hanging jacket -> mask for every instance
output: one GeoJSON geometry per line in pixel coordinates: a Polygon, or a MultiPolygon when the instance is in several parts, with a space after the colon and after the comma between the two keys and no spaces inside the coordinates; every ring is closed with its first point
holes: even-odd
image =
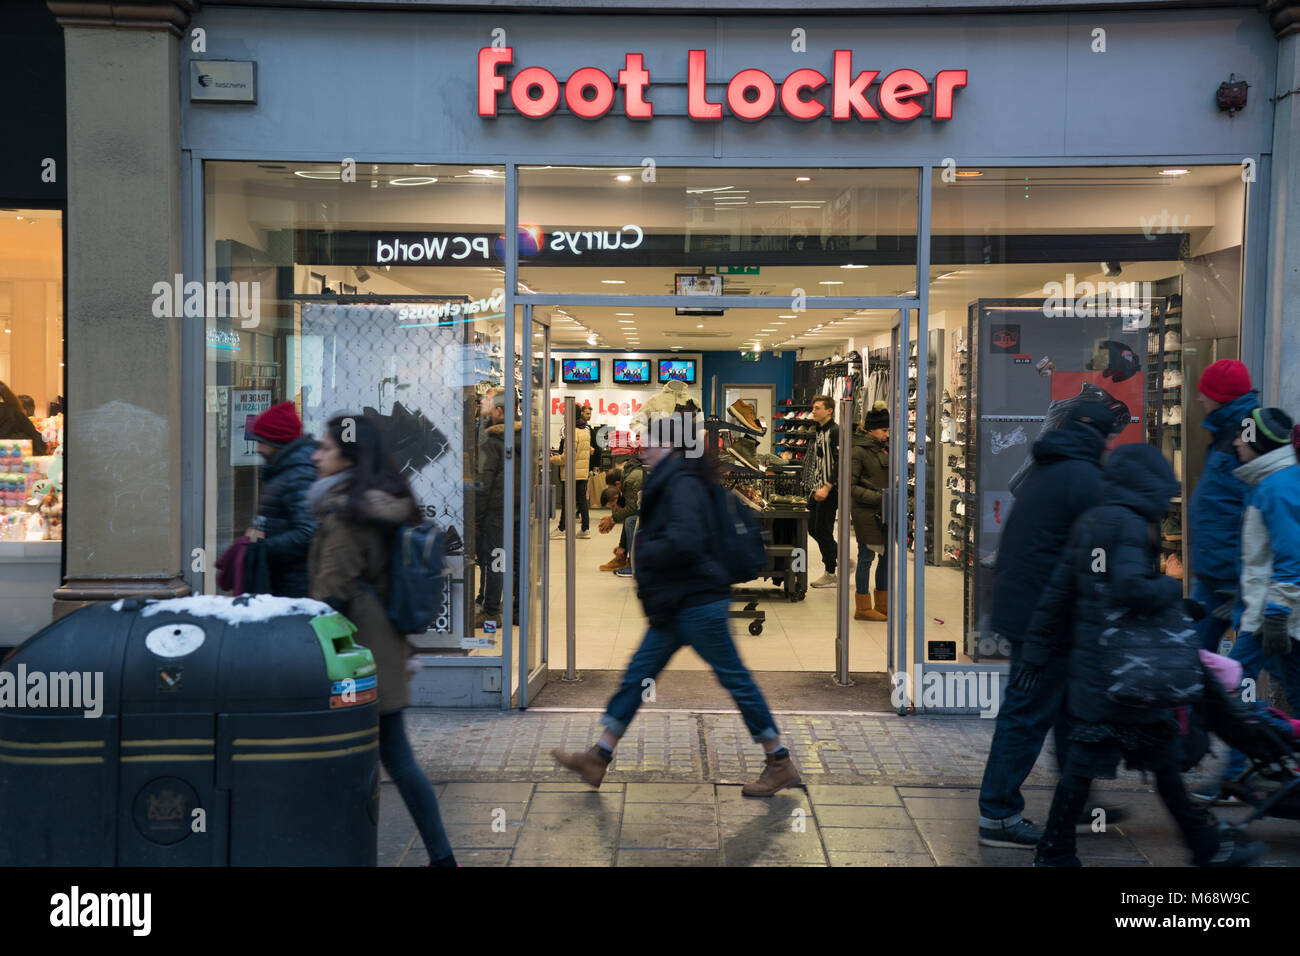
{"type": "Polygon", "coordinates": [[[1033,464],[1021,484],[1010,515],[1006,517],[994,571],[992,630],[1014,642],[1021,641],[1035,605],[1058,562],[1071,527],[1080,514],[1100,502],[1103,477],[1100,461],[1106,438],[1096,429],[1085,423],[1068,421],[1040,437],[1032,447],[1033,464]]]}
{"type": "Polygon", "coordinates": [[[1258,632],[1266,615],[1288,614],[1288,632],[1293,639],[1300,639],[1300,572],[1300,470],[1294,449],[1287,444],[1236,468],[1233,475],[1249,486],[1241,532],[1241,569],[1237,629],[1242,632],[1258,632]]]}
{"type": "MultiPolygon", "coordinates": [[[[1071,530],[1068,541],[1034,610],[1025,637],[1023,656],[1024,663],[1042,668],[1058,654],[1068,653],[1066,701],[1069,714],[1080,721],[1099,723],[1157,723],[1167,719],[1168,710],[1124,707],[1108,699],[1106,692],[1112,680],[1104,642],[1109,628],[1140,625],[1182,599],[1182,584],[1159,571],[1159,522],[1180,488],[1168,463],[1153,446],[1128,443],[1115,449],[1106,461],[1102,504],[1085,512],[1071,530]]],[[[1171,646],[1171,653],[1183,653],[1183,649],[1171,646]]]]}
{"type": "Polygon", "coordinates": [[[870,548],[884,548],[885,533],[879,519],[883,489],[889,486],[889,473],[887,444],[869,436],[860,429],[854,433],[851,451],[851,516],[856,540],[870,548]]]}
{"type": "Polygon", "coordinates": [[[1241,429],[1241,423],[1259,403],[1259,393],[1252,390],[1205,416],[1201,424],[1213,437],[1204,465],[1188,503],[1187,516],[1188,545],[1192,574],[1217,582],[1236,582],[1240,574],[1241,526],[1248,486],[1234,474],[1240,463],[1232,444],[1241,429]]]}
{"type": "Polygon", "coordinates": [[[706,479],[687,466],[682,455],[673,453],[655,466],[642,486],[642,504],[635,537],[633,566],[638,594],[644,611],[652,626],[662,626],[678,609],[726,599],[731,594],[726,570],[713,552],[716,518],[713,514],[706,479]]]}
{"type": "Polygon", "coordinates": [[[270,577],[271,593],[278,596],[297,597],[307,596],[307,553],[316,526],[306,502],[306,491],[317,478],[317,468],[311,459],[318,445],[314,438],[304,435],[277,451],[261,470],[262,486],[256,525],[266,537],[249,545],[264,552],[270,577]]]}

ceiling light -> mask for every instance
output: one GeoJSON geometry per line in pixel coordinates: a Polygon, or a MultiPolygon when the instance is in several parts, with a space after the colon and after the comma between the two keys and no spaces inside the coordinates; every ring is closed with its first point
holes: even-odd
{"type": "Polygon", "coordinates": [[[788,208],[793,209],[819,209],[822,207],[818,205],[792,205],[788,208]]]}
{"type": "Polygon", "coordinates": [[[777,322],[775,321],[771,324],[776,325],[783,325],[786,323],[782,322],[777,322]]]}
{"type": "Polygon", "coordinates": [[[1184,168],[1169,168],[1160,170],[1160,175],[1173,177],[1185,175],[1189,173],[1189,170],[1184,168]]]}
{"type": "Polygon", "coordinates": [[[697,328],[701,329],[705,327],[703,322],[699,322],[698,324],[697,322],[697,328]]]}
{"type": "Polygon", "coordinates": [[[862,269],[867,268],[870,266],[863,264],[842,264],[839,268],[846,269],[862,269]]]}
{"type": "Polygon", "coordinates": [[[956,178],[976,178],[982,176],[983,172],[979,170],[957,170],[954,174],[956,178]]]}
{"type": "Polygon", "coordinates": [[[598,340],[597,336],[593,333],[588,335],[586,340],[589,345],[595,346],[598,340]]]}
{"type": "Polygon", "coordinates": [[[470,174],[490,176],[496,174],[496,171],[488,169],[478,168],[468,170],[470,174]]]}
{"type": "Polygon", "coordinates": [[[783,319],[790,319],[797,318],[797,315],[793,314],[782,314],[778,316],[783,319]]]}
{"type": "Polygon", "coordinates": [[[805,176],[799,176],[795,177],[795,182],[809,182],[811,179],[811,177],[805,176]]]}
{"type": "Polygon", "coordinates": [[[616,316],[632,316],[635,314],[633,313],[625,313],[619,312],[621,313],[615,313],[616,316]]]}
{"type": "Polygon", "coordinates": [[[778,331],[777,329],[761,329],[760,332],[767,333],[774,333],[778,331]]]}
{"type": "Polygon", "coordinates": [[[844,284],[841,280],[824,280],[818,283],[824,285],[835,285],[844,284]]]}
{"type": "Polygon", "coordinates": [[[621,182],[630,182],[632,178],[629,174],[620,174],[615,177],[616,181],[621,182]]]}
{"type": "Polygon", "coordinates": [[[602,284],[625,284],[625,280],[612,280],[609,279],[605,280],[601,280],[602,284]]]}
{"type": "Polygon", "coordinates": [[[634,325],[634,320],[630,319],[618,319],[619,324],[625,324],[634,325]]]}
{"type": "Polygon", "coordinates": [[[329,170],[295,170],[294,175],[299,177],[312,180],[341,180],[341,172],[337,169],[331,169],[329,170]]]}
{"type": "Polygon", "coordinates": [[[438,181],[436,177],[423,176],[421,177],[406,177],[390,179],[388,185],[397,186],[415,186],[431,184],[438,181]]]}

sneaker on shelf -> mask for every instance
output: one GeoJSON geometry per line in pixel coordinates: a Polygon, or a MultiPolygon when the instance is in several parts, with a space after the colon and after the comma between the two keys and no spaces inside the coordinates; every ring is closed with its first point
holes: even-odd
{"type": "Polygon", "coordinates": [[[1165,332],[1164,345],[1165,352],[1172,351],[1178,351],[1182,349],[1180,336],[1178,331],[1172,329],[1165,332]]]}
{"type": "Polygon", "coordinates": [[[983,846],[1025,849],[1035,849],[1044,832],[1033,825],[1030,820],[1023,818],[1008,826],[980,826],[978,832],[978,843],[983,846]]]}
{"type": "Polygon", "coordinates": [[[836,575],[827,573],[809,584],[810,587],[817,588],[826,588],[835,587],[837,583],[836,575]]]}

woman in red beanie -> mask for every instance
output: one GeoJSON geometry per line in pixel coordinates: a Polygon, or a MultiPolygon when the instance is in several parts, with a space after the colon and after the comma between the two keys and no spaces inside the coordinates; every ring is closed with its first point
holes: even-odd
{"type": "MultiPolygon", "coordinates": [[[[306,490],[317,479],[317,470],[312,458],[318,442],[302,433],[302,425],[293,402],[287,401],[269,407],[254,420],[251,430],[257,441],[257,450],[266,462],[261,471],[261,492],[255,525],[248,531],[249,547],[264,549],[269,576],[268,592],[277,596],[298,597],[308,595],[307,555],[315,524],[306,503],[306,490]]],[[[256,566],[251,560],[246,566],[256,566]]]]}

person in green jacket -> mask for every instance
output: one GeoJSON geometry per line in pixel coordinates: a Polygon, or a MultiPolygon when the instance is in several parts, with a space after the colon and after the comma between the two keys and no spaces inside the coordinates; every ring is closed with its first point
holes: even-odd
{"type": "Polygon", "coordinates": [[[851,450],[851,518],[858,545],[858,555],[855,584],[856,620],[883,621],[887,620],[887,573],[885,527],[881,519],[883,490],[889,483],[888,447],[890,419],[886,402],[878,401],[865,415],[861,428],[855,432],[851,450]],[[869,574],[873,555],[877,556],[873,608],[869,574]]]}
{"type": "Polygon", "coordinates": [[[621,501],[599,524],[598,529],[601,533],[609,533],[617,523],[623,525],[620,541],[614,552],[614,558],[599,569],[618,572],[630,566],[630,550],[629,529],[634,530],[640,504],[640,495],[645,473],[641,461],[634,457],[623,468],[619,497],[621,501]]]}

